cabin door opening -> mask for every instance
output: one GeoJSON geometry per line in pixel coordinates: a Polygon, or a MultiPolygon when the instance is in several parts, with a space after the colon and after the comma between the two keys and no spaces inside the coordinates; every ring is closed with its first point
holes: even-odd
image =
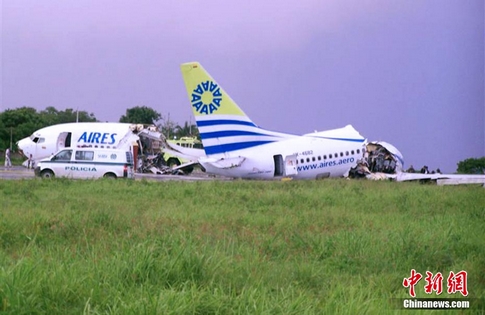
{"type": "Polygon", "coordinates": [[[284,174],[284,163],[282,155],[274,155],[274,176],[283,176],[284,174]]]}
{"type": "Polygon", "coordinates": [[[57,151],[58,151],[66,147],[71,147],[71,141],[72,133],[70,132],[63,132],[59,134],[57,142],[57,151]]]}

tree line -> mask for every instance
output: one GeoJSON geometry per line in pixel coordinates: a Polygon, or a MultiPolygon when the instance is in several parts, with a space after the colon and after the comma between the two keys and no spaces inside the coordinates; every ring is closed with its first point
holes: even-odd
{"type": "MultiPolygon", "coordinates": [[[[15,109],[8,109],[0,113],[0,149],[2,151],[11,146],[15,150],[15,143],[20,140],[31,135],[35,131],[41,128],[57,124],[73,122],[97,122],[98,120],[93,113],[89,113],[85,111],[79,111],[69,108],[65,110],[58,110],[53,107],[47,107],[46,109],[39,111],[31,107],[23,107],[15,109]]],[[[196,125],[185,122],[182,126],[168,119],[164,119],[160,113],[146,106],[139,106],[127,109],[125,114],[121,116],[119,122],[149,125],[156,125],[167,138],[190,136],[198,137],[199,133],[196,125]]]]}

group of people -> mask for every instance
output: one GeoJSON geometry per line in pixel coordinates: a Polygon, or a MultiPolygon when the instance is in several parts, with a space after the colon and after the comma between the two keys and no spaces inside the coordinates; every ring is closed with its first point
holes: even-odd
{"type": "Polygon", "coordinates": [[[429,167],[425,165],[419,170],[421,171],[417,172],[416,171],[412,165],[405,171],[408,173],[414,173],[431,174],[437,174],[435,173],[441,174],[441,171],[438,167],[437,169],[430,172],[428,168],[429,167]]]}
{"type": "MultiPolygon", "coordinates": [[[[9,169],[12,168],[11,156],[11,152],[10,148],[7,148],[5,151],[5,164],[4,162],[5,169],[9,169]]],[[[29,169],[33,169],[34,167],[34,161],[31,153],[29,160],[28,158],[28,165],[27,165],[29,169]]]]}

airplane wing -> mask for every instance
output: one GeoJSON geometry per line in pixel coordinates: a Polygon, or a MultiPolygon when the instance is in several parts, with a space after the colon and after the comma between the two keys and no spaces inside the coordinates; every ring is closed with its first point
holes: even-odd
{"type": "Polygon", "coordinates": [[[210,164],[210,165],[219,169],[227,169],[237,167],[241,165],[246,159],[247,158],[242,157],[238,156],[240,157],[223,158],[219,158],[219,159],[209,157],[207,158],[200,158],[199,160],[202,165],[206,164],[210,164]]]}
{"type": "Polygon", "coordinates": [[[408,181],[427,180],[432,180],[436,181],[438,185],[448,185],[471,184],[483,184],[485,188],[485,175],[452,174],[441,174],[437,173],[433,174],[411,173],[400,172],[395,174],[375,173],[366,174],[366,178],[372,180],[382,180],[387,179],[394,180],[400,182],[408,181]]]}
{"type": "Polygon", "coordinates": [[[186,168],[196,166],[194,165],[200,164],[196,161],[192,161],[185,163],[175,167],[171,168],[172,172],[174,171],[178,171],[179,170],[184,171],[186,168]]]}
{"type": "Polygon", "coordinates": [[[438,173],[432,174],[410,173],[401,172],[397,174],[395,180],[398,181],[426,180],[451,180],[449,179],[460,181],[463,183],[469,180],[477,181],[481,181],[481,183],[485,183],[485,175],[479,175],[457,174],[442,174],[438,173]]]}

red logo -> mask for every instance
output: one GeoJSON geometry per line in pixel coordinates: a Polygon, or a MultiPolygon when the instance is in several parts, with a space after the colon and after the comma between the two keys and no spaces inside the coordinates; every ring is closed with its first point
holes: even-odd
{"type": "Polygon", "coordinates": [[[407,288],[408,286],[409,288],[409,294],[413,297],[415,297],[415,289],[414,287],[419,281],[422,277],[423,276],[419,273],[416,273],[415,269],[412,269],[411,272],[411,277],[403,279],[403,286],[407,288]]]}
{"type": "Polygon", "coordinates": [[[424,288],[425,288],[425,293],[430,294],[434,291],[438,294],[438,295],[442,293],[443,288],[442,284],[443,278],[442,274],[439,272],[433,277],[432,273],[428,271],[426,271],[427,277],[425,278],[426,284],[424,288]]]}
{"type": "Polygon", "coordinates": [[[468,295],[467,286],[467,272],[465,271],[461,271],[456,274],[455,274],[451,271],[450,270],[450,274],[447,280],[448,288],[447,292],[449,293],[447,294],[453,294],[460,291],[463,296],[467,296],[468,295]]]}
{"type": "MultiPolygon", "coordinates": [[[[468,296],[467,285],[467,272],[462,270],[456,274],[451,270],[447,279],[447,294],[453,294],[460,292],[464,296],[468,296]]],[[[430,271],[426,271],[426,275],[425,279],[426,283],[424,287],[425,294],[431,294],[435,291],[438,296],[443,292],[443,276],[441,272],[434,274],[430,271]]],[[[403,285],[405,288],[409,288],[409,293],[411,297],[416,297],[415,287],[421,279],[422,275],[412,268],[410,278],[403,278],[403,285]]]]}

